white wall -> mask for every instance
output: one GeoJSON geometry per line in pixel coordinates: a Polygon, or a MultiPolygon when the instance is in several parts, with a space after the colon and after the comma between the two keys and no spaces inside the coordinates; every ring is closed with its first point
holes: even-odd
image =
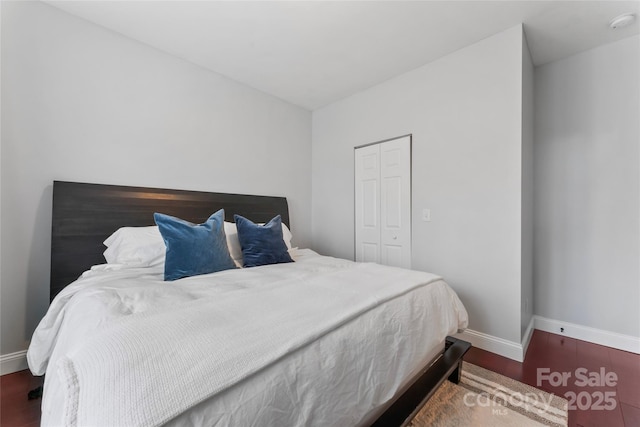
{"type": "Polygon", "coordinates": [[[310,183],[311,116],[309,112],[79,19],[39,2],[2,2],[2,70],[1,243],[3,248],[1,262],[1,354],[24,350],[32,332],[48,306],[50,255],[51,184],[54,179],[75,181],[284,196],[288,197],[296,245],[308,246],[310,237],[310,183]]]}
{"type": "Polygon", "coordinates": [[[441,274],[458,293],[469,311],[472,329],[517,343],[521,341],[521,220],[522,164],[521,160],[522,78],[522,27],[518,26],[501,33],[313,113],[312,180],[313,242],[316,249],[325,254],[352,259],[354,251],[354,192],[353,147],[406,134],[413,134],[412,208],[413,268],[441,274]],[[422,222],[420,214],[423,208],[431,208],[432,222],[422,222]]]}
{"type": "Polygon", "coordinates": [[[535,220],[535,254],[534,259],[535,313],[544,317],[636,337],[640,337],[639,169],[640,65],[640,37],[635,36],[554,62],[536,69],[535,220]]]}

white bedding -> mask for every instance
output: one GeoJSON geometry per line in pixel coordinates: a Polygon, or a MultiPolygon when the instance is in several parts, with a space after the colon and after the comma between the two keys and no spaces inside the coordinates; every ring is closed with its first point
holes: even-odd
{"type": "Polygon", "coordinates": [[[35,333],[28,353],[29,366],[35,374],[47,373],[41,425],[157,425],[167,422],[176,425],[273,425],[359,425],[370,420],[371,416],[438,352],[445,336],[467,326],[467,313],[454,292],[443,281],[433,275],[324,257],[304,249],[295,255],[295,263],[221,272],[170,283],[162,281],[162,266],[139,269],[98,266],[68,287],[56,298],[35,333]],[[172,335],[186,335],[188,339],[171,345],[152,336],[160,318],[169,323],[172,335]],[[215,326],[224,323],[234,326],[234,331],[215,326]],[[199,340],[187,333],[191,328],[199,340]],[[387,286],[389,279],[398,286],[387,286]],[[125,345],[128,340],[140,345],[125,345]],[[259,331],[262,325],[269,333],[259,331]]]}

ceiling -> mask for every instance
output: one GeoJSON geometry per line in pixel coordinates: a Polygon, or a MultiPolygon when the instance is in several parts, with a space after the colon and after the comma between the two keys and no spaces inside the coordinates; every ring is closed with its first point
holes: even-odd
{"type": "Polygon", "coordinates": [[[607,25],[611,19],[623,13],[640,13],[640,1],[325,1],[297,1],[289,2],[267,1],[54,1],[46,3],[82,18],[307,109],[314,110],[423,65],[440,57],[523,22],[534,65],[541,65],[601,45],[640,33],[638,19],[631,26],[613,31],[607,25]]]}

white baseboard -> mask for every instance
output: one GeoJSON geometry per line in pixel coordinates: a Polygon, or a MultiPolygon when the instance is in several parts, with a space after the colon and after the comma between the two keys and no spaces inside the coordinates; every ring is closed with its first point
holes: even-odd
{"type": "Polygon", "coordinates": [[[535,320],[535,316],[533,316],[530,321],[525,332],[521,343],[514,342],[497,337],[473,330],[468,329],[463,332],[456,335],[458,337],[469,342],[474,346],[511,359],[519,362],[523,362],[534,330],[535,320]]]}
{"type": "Polygon", "coordinates": [[[16,352],[4,355],[0,355],[0,375],[3,375],[12,373],[27,369],[28,367],[26,356],[27,352],[28,351],[24,350],[22,351],[16,352]]]}
{"type": "Polygon", "coordinates": [[[561,335],[580,340],[635,353],[640,355],[640,338],[556,320],[534,315],[531,320],[525,332],[521,344],[469,329],[455,336],[469,342],[474,346],[519,362],[523,361],[534,329],[561,335]]]}
{"type": "Polygon", "coordinates": [[[521,362],[524,361],[523,344],[510,341],[497,337],[469,329],[466,330],[455,335],[456,337],[469,342],[474,346],[487,351],[521,362]]]}
{"type": "Polygon", "coordinates": [[[630,352],[640,354],[640,338],[608,331],[557,320],[550,319],[535,315],[534,320],[535,329],[560,335],[564,335],[568,337],[630,352]]]}
{"type": "Polygon", "coordinates": [[[532,316],[523,337],[521,345],[522,347],[522,360],[524,360],[533,332],[535,328],[535,316],[532,316]]]}

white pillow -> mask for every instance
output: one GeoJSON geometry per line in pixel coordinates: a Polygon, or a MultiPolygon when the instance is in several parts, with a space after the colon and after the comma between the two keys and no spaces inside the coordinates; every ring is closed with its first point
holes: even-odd
{"type": "Polygon", "coordinates": [[[292,249],[292,246],[291,241],[293,236],[288,227],[283,222],[282,226],[283,234],[283,239],[286,245],[288,250],[292,249]]]}
{"type": "Polygon", "coordinates": [[[242,266],[242,252],[241,247],[238,236],[236,224],[231,222],[224,221],[224,226],[227,243],[230,254],[232,258],[236,263],[238,265],[242,266]]]}
{"type": "MultiPolygon", "coordinates": [[[[165,244],[157,226],[149,226],[145,227],[123,227],[117,230],[103,242],[107,248],[103,253],[108,264],[121,264],[140,267],[152,266],[164,263],[166,251],[165,244]]],[[[232,258],[238,267],[242,267],[243,263],[242,251],[238,237],[236,224],[224,221],[224,225],[228,248],[232,258]]],[[[292,234],[286,225],[282,223],[283,239],[288,249],[291,249],[292,234]]]]}
{"type": "Polygon", "coordinates": [[[122,264],[131,266],[146,267],[164,263],[166,249],[165,244],[157,226],[149,226],[147,227],[123,227],[117,230],[103,242],[107,248],[103,253],[108,264],[122,264]]]}
{"type": "MultiPolygon", "coordinates": [[[[224,223],[227,242],[230,254],[236,264],[241,267],[243,264],[243,258],[242,251],[238,236],[237,228],[235,223],[225,221],[224,223]]],[[[283,239],[289,251],[292,247],[291,242],[292,238],[292,234],[287,226],[283,223],[282,225],[283,239]]],[[[264,223],[260,223],[259,225],[264,225],[264,223]]]]}

